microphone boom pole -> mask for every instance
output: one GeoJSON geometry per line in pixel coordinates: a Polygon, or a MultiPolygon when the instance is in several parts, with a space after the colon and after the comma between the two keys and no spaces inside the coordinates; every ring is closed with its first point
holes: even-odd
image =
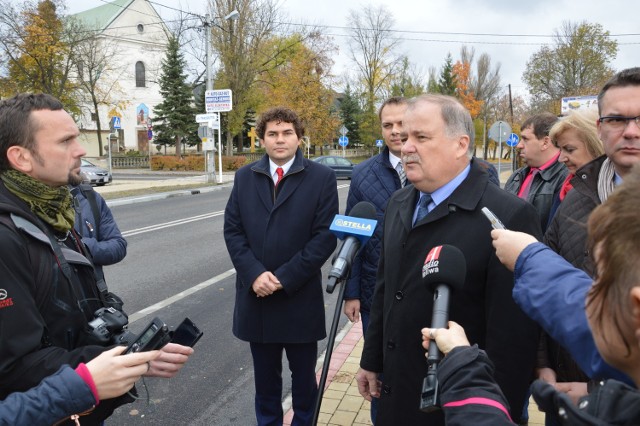
{"type": "MultiPolygon", "coordinates": [[[[329,229],[339,237],[344,240],[332,262],[332,267],[329,273],[326,292],[332,294],[336,286],[348,278],[353,260],[360,248],[373,234],[377,223],[375,207],[370,202],[360,201],[352,209],[349,216],[337,215],[329,229]]],[[[345,289],[345,285],[341,285],[339,290],[333,319],[328,338],[324,361],[318,389],[312,426],[317,424],[320,409],[328,373],[337,330],[341,314],[345,289]]]]}

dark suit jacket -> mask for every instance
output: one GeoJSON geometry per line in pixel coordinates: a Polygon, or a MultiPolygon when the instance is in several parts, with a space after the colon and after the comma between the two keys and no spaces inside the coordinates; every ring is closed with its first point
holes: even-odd
{"type": "Polygon", "coordinates": [[[225,210],[224,236],[231,259],[236,269],[236,297],[233,321],[233,334],[242,340],[261,343],[301,343],[318,341],[326,336],[321,278],[321,268],[336,247],[336,239],[328,229],[339,208],[335,173],[329,168],[305,159],[298,150],[293,164],[278,186],[276,193],[269,168],[268,156],[237,171],[232,192],[225,210]],[[264,298],[258,298],[251,287],[256,278],[265,271],[271,271],[280,281],[284,289],[264,298]]]}
{"type": "Polygon", "coordinates": [[[541,234],[539,216],[531,205],[488,182],[488,175],[474,161],[468,176],[449,198],[440,204],[412,229],[412,218],[419,193],[411,184],[400,190],[391,197],[385,213],[381,257],[368,330],[360,366],[366,370],[385,373],[376,425],[422,425],[445,424],[441,413],[427,414],[419,411],[420,392],[428,368],[421,343],[420,329],[431,324],[433,293],[422,282],[421,271],[426,255],[432,247],[443,244],[453,244],[464,253],[467,264],[467,272],[463,290],[453,293],[451,299],[450,318],[463,326],[470,341],[486,351],[496,367],[495,377],[511,406],[512,418],[519,419],[534,367],[539,329],[517,306],[512,299],[513,275],[497,260],[490,235],[491,225],[479,209],[486,206],[494,212],[507,228],[527,232],[539,238],[541,234]]]}

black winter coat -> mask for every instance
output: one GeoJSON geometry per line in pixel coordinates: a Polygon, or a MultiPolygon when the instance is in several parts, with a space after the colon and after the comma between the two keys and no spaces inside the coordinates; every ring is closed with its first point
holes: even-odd
{"type": "MultiPolygon", "coordinates": [[[[102,307],[95,281],[92,264],[83,256],[80,239],[69,236],[64,247],[66,260],[79,277],[80,288],[68,282],[60,270],[52,248],[45,236],[43,241],[15,227],[9,214],[17,215],[38,226],[44,232],[49,232],[23,201],[15,197],[0,181],[0,214],[4,216],[0,222],[0,274],[6,295],[0,306],[0,399],[4,399],[11,392],[28,390],[40,383],[42,379],[55,373],[62,365],[67,364],[75,368],[80,363],[90,361],[105,350],[104,346],[87,345],[85,330],[95,311],[102,307]]],[[[115,399],[101,401],[91,415],[82,417],[82,425],[98,424],[112,412],[116,407],[133,400],[126,395],[115,399]]]]}
{"type": "Polygon", "coordinates": [[[446,201],[441,203],[412,229],[412,218],[419,194],[412,184],[395,193],[390,200],[385,213],[381,257],[369,326],[360,364],[363,369],[385,374],[377,419],[377,425],[427,425],[443,424],[442,413],[425,414],[419,410],[421,388],[427,369],[424,352],[420,344],[420,328],[431,325],[433,292],[422,284],[421,270],[427,254],[432,247],[449,243],[459,248],[466,257],[467,272],[463,291],[453,294],[451,299],[450,318],[464,327],[471,342],[486,350],[496,365],[496,378],[508,400],[515,418],[519,419],[533,372],[539,334],[537,326],[518,308],[512,298],[513,276],[497,259],[490,235],[491,226],[480,210],[484,206],[490,208],[508,228],[529,233],[537,237],[541,235],[538,215],[531,205],[488,182],[488,176],[474,161],[468,176],[446,201]]]}
{"type": "Polygon", "coordinates": [[[594,271],[587,250],[587,232],[586,223],[592,211],[601,203],[597,191],[597,185],[599,173],[606,156],[602,155],[576,171],[576,175],[571,181],[573,189],[569,191],[558,209],[545,234],[544,243],[574,266],[585,271],[592,276],[594,271]]]}
{"type": "MultiPolygon", "coordinates": [[[[551,209],[555,200],[558,196],[561,188],[569,172],[565,165],[559,162],[555,162],[554,164],[536,174],[533,179],[527,199],[536,209],[540,217],[542,231],[545,231],[549,222],[549,218],[551,209]]],[[[530,169],[529,167],[524,167],[515,171],[508,179],[505,185],[504,189],[509,192],[517,195],[530,169]]]]}

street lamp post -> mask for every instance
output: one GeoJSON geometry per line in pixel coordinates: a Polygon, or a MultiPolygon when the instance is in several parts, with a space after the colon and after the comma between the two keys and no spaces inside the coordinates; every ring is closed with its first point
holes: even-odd
{"type": "MultiPolygon", "coordinates": [[[[205,17],[204,27],[206,32],[205,36],[206,62],[206,90],[213,90],[212,72],[211,65],[211,31],[210,29],[213,22],[209,13],[207,13],[205,17]]],[[[222,162],[221,129],[221,122],[220,113],[218,113],[218,123],[220,123],[218,130],[218,162],[220,181],[219,183],[222,183],[222,162]]],[[[234,9],[234,10],[224,17],[224,20],[237,20],[240,15],[238,11],[234,9]]],[[[209,176],[209,172],[207,169],[207,176],[209,176]]],[[[208,161],[205,162],[208,168],[208,161]]],[[[205,154],[205,161],[206,159],[206,152],[205,154]]]]}

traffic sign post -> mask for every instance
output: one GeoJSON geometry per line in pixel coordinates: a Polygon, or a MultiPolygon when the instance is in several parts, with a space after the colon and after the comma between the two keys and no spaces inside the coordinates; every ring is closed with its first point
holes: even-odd
{"type": "Polygon", "coordinates": [[[515,148],[518,144],[519,142],[519,138],[517,134],[513,133],[511,133],[508,138],[506,142],[506,143],[510,148],[511,146],[511,156],[512,172],[515,171],[517,163],[516,159],[515,148]]]}
{"type": "Polygon", "coordinates": [[[345,157],[345,149],[348,144],[349,141],[348,137],[343,135],[338,139],[339,143],[339,145],[343,147],[343,157],[345,157]]]}
{"type": "Polygon", "coordinates": [[[491,127],[489,131],[489,137],[498,143],[499,147],[498,173],[500,173],[501,166],[502,152],[502,142],[507,140],[507,139],[511,133],[511,127],[507,122],[503,121],[496,121],[491,127]]]}
{"type": "Polygon", "coordinates": [[[376,140],[376,145],[378,148],[378,153],[380,153],[380,148],[384,145],[384,141],[382,140],[376,140]]]}
{"type": "Polygon", "coordinates": [[[113,116],[115,117],[112,117],[112,126],[114,130],[118,130],[121,129],[121,118],[117,116],[113,116]]]}
{"type": "Polygon", "coordinates": [[[207,113],[222,112],[227,112],[232,110],[232,91],[229,89],[224,89],[220,90],[209,90],[205,91],[205,109],[207,113]]]}

